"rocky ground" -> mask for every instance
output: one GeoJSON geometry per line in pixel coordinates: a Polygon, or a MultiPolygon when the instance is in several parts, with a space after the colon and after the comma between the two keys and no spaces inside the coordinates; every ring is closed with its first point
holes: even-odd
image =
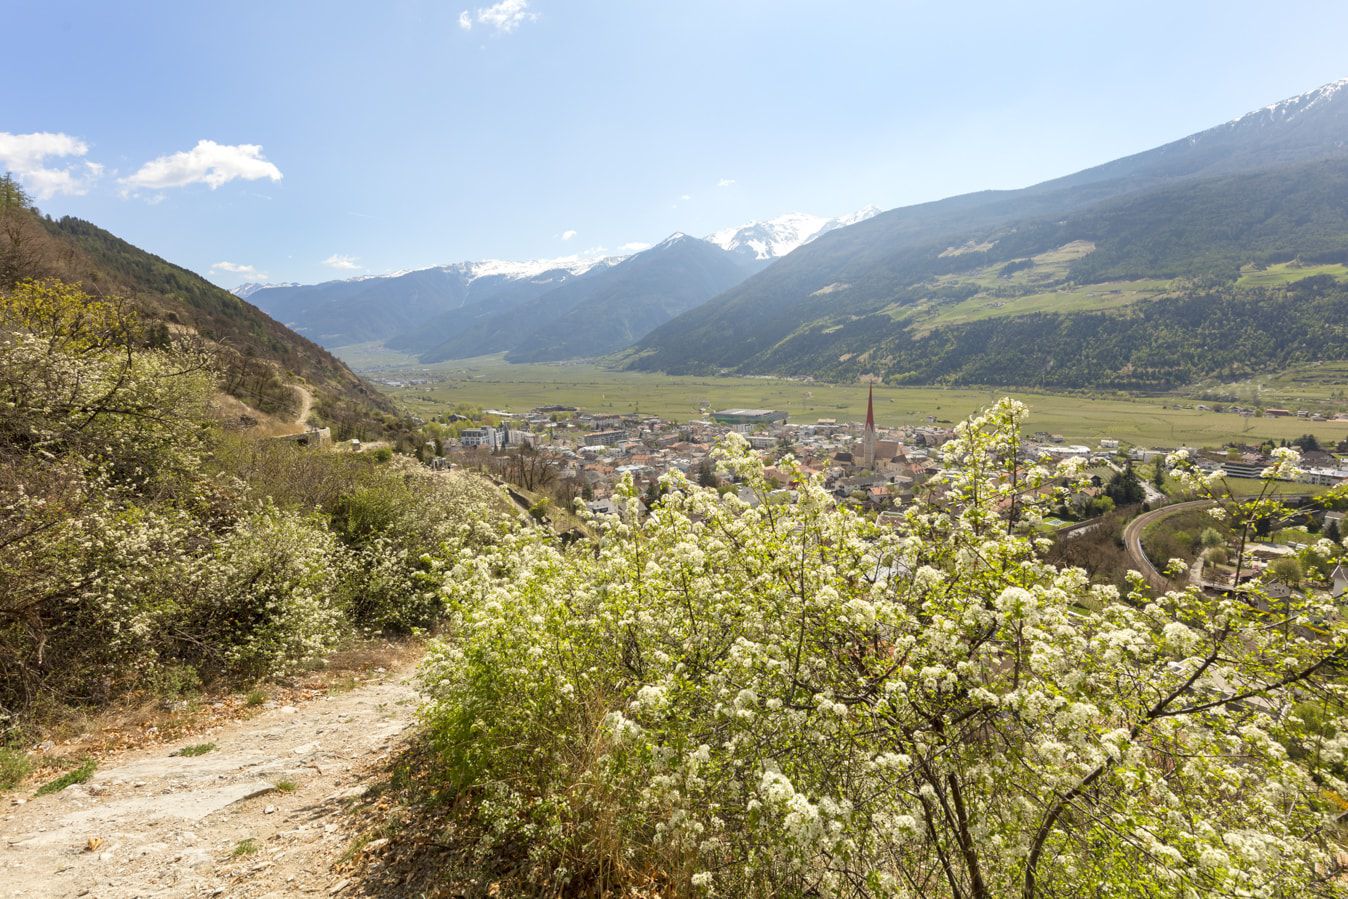
{"type": "Polygon", "coordinates": [[[295,896],[341,896],[360,892],[360,885],[340,873],[353,853],[379,849],[359,842],[356,830],[369,824],[348,813],[394,754],[403,750],[405,732],[413,722],[417,698],[410,665],[403,665],[343,692],[329,692],[295,705],[278,705],[248,719],[229,722],[170,744],[131,750],[100,759],[97,771],[87,782],[41,798],[28,791],[8,794],[0,808],[0,897],[24,897],[295,896]],[[198,755],[177,755],[183,747],[214,746],[198,755]]]}

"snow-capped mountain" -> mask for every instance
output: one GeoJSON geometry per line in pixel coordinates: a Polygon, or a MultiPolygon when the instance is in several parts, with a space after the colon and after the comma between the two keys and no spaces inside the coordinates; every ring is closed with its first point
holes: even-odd
{"type": "Polygon", "coordinates": [[[769,261],[785,255],[827,232],[863,221],[879,213],[879,208],[868,206],[855,212],[833,218],[829,218],[803,213],[788,213],[768,220],[752,222],[741,226],[722,229],[705,238],[725,250],[763,261],[769,261]]]}
{"type": "MultiPolygon", "coordinates": [[[[879,210],[868,208],[835,218],[796,213],[721,231],[703,241],[678,231],[655,246],[629,256],[578,255],[522,261],[494,259],[458,262],[434,267],[334,280],[311,285],[246,283],[233,291],[300,333],[330,348],[378,340],[405,352],[442,358],[507,350],[520,354],[556,353],[582,349],[577,342],[540,341],[538,350],[519,344],[523,334],[566,302],[577,306],[572,321],[587,320],[586,333],[598,336],[600,320],[621,321],[628,340],[766,267],[772,261],[824,233],[869,218],[879,210]],[[624,271],[612,280],[600,277],[620,268],[624,271]],[[581,298],[591,292],[604,299],[591,302],[581,298]],[[550,295],[566,285],[567,292],[550,295]]],[[[607,340],[583,341],[585,353],[608,352],[619,335],[609,335],[607,340]]]]}
{"type": "Polygon", "coordinates": [[[1245,114],[1233,120],[1229,124],[1233,125],[1245,122],[1259,121],[1270,122],[1286,122],[1317,107],[1331,103],[1338,94],[1348,87],[1348,78],[1344,78],[1296,96],[1285,99],[1245,114]]]}
{"type": "MultiPolygon", "coordinates": [[[[1348,80],[1341,80],[1260,108],[1238,118],[1132,155],[1020,189],[983,191],[893,210],[797,250],[740,285],[658,328],[634,345],[631,367],[675,373],[730,371],[740,374],[791,373],[843,378],[876,371],[902,375],[904,382],[1089,385],[1120,384],[1119,372],[1163,378],[1148,360],[1164,356],[1155,340],[1170,326],[1144,324],[1144,308],[1160,322],[1174,307],[1139,303],[1115,321],[1109,305],[1087,309],[1065,303],[1054,325],[1009,312],[994,326],[982,321],[936,327],[937,339],[914,327],[934,299],[930,280],[947,265],[992,266],[1088,239],[1095,248],[1089,260],[1071,270],[1078,283],[1223,272],[1233,278],[1244,259],[1340,258],[1348,246],[1343,185],[1348,179],[1348,80]],[[965,245],[985,248],[963,263],[940,260],[947,248],[965,245]],[[1090,358],[1095,369],[1078,367],[1067,377],[1062,360],[1090,358]],[[1099,346],[1108,339],[1118,350],[1113,362],[1103,366],[1099,346]],[[880,311],[906,307],[904,313],[891,316],[880,311]]],[[[1244,318],[1223,308],[1204,324],[1220,334],[1272,333],[1264,318],[1244,318]]],[[[1219,368],[1225,337],[1194,354],[1219,368]]],[[[1316,326],[1297,338],[1279,336],[1278,347],[1319,339],[1316,326]]],[[[1239,365],[1279,367],[1280,358],[1240,359],[1239,365]]],[[[1304,320],[1331,328],[1318,309],[1304,320]]],[[[1174,368],[1174,378],[1188,378],[1200,368],[1174,368]]]]}
{"type": "Polygon", "coordinates": [[[621,256],[591,256],[573,255],[549,259],[518,261],[496,260],[467,261],[439,267],[444,271],[459,272],[469,281],[487,277],[499,277],[513,279],[532,279],[550,273],[564,273],[573,277],[582,275],[592,270],[613,266],[627,257],[621,256]]]}
{"type": "Polygon", "coordinates": [[[259,291],[270,288],[281,288],[296,287],[301,286],[296,282],[271,283],[259,282],[247,282],[231,290],[230,292],[241,299],[247,299],[259,291]]]}

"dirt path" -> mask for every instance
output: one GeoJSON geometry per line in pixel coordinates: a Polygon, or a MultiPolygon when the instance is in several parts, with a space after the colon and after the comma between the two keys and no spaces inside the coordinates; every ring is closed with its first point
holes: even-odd
{"type": "Polygon", "coordinates": [[[294,420],[293,430],[289,433],[298,434],[304,434],[309,429],[308,420],[313,402],[312,392],[306,387],[297,383],[291,383],[290,387],[300,396],[301,406],[294,420]]]}
{"type": "Polygon", "coordinates": [[[401,746],[403,732],[412,724],[417,698],[410,666],[343,693],[328,694],[296,707],[282,706],[166,746],[127,752],[104,760],[91,781],[42,798],[17,793],[0,808],[0,897],[129,897],[342,895],[345,879],[330,868],[349,849],[352,837],[342,811],[368,787],[367,772],[401,746]],[[173,756],[182,746],[215,743],[215,749],[195,757],[173,756]],[[245,840],[255,841],[255,852],[235,852],[245,840]]]}

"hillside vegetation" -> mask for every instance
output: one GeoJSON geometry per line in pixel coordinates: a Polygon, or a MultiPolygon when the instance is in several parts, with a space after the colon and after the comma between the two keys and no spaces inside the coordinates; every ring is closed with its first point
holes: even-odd
{"type": "Polygon", "coordinates": [[[212,682],[245,684],[319,663],[339,642],[364,633],[405,633],[435,625],[444,606],[436,590],[426,588],[438,566],[495,539],[501,524],[496,490],[473,476],[444,474],[374,453],[331,452],[228,433],[211,410],[221,374],[216,350],[190,337],[164,331],[115,298],[97,299],[64,282],[27,280],[0,292],[0,555],[0,744],[20,743],[42,721],[143,690],[176,699],[212,682]]]}
{"type": "MultiPolygon", "coordinates": [[[[1020,190],[978,192],[890,211],[822,236],[722,295],[655,330],[620,358],[629,367],[678,373],[794,373],[849,380],[875,374],[897,383],[1157,387],[1271,370],[1289,363],[1343,359],[1342,350],[1309,346],[1317,337],[1305,325],[1327,307],[1342,303],[1348,240],[1348,93],[1339,81],[1166,145],[1020,190]],[[1239,321],[1241,331],[1272,326],[1297,349],[1262,348],[1245,333],[1237,372],[1217,333],[1221,317],[1195,314],[1194,302],[1217,291],[1283,307],[1275,315],[1239,321]],[[1152,332],[1176,314],[1191,319],[1206,335],[1183,347],[1197,354],[1182,365],[1157,367],[1155,359],[1173,349],[1170,337],[1152,332]],[[1014,331],[1025,361],[977,358],[989,333],[988,318],[1014,331]],[[1103,333],[1113,344],[1094,368],[1075,363],[1103,333]],[[1299,281],[1324,275],[1313,288],[1268,296],[1299,281]],[[1288,309],[1288,302],[1319,302],[1316,310],[1288,309]]],[[[1009,339],[986,351],[1005,353],[1009,339]]]]}
{"type": "Polygon", "coordinates": [[[323,348],[293,332],[249,304],[191,272],[137,248],[93,224],[70,217],[54,219],[40,215],[14,181],[6,176],[0,189],[0,289],[10,288],[25,278],[57,278],[80,287],[91,296],[116,297],[139,317],[151,342],[165,343],[171,336],[194,335],[211,348],[221,389],[261,414],[289,418],[301,407],[297,383],[312,391],[314,423],[331,426],[337,436],[371,438],[402,433],[406,427],[393,404],[323,348]]]}
{"type": "MultiPolygon", "coordinates": [[[[1004,400],[960,427],[943,452],[942,502],[915,505],[891,529],[836,505],[821,483],[784,461],[795,494],[784,503],[745,440],[733,434],[719,452],[721,474],[740,479],[740,495],[697,486],[675,471],[661,479],[666,491],[646,515],[630,480],[618,493],[621,513],[593,520],[598,537],[567,546],[528,531],[460,563],[442,579],[455,625],[427,662],[424,830],[392,819],[378,833],[435,835],[389,846],[412,890],[490,883],[503,895],[1024,897],[1238,895],[1343,896],[1338,857],[1348,731],[1342,727],[1343,683],[1333,672],[1348,646],[1343,617],[1326,595],[1297,593],[1277,607],[1292,627],[1269,628],[1269,601],[1256,583],[1246,600],[1180,592],[1153,596],[1138,578],[1126,590],[1090,584],[1083,570],[1047,564],[1032,525],[1079,481],[1071,466],[1025,465],[1020,456],[1025,407],[1004,400]]],[[[1236,531],[1282,509],[1266,498],[1227,509],[1236,531]]],[[[1296,453],[1285,450],[1275,475],[1292,475],[1296,453]]],[[[1195,490],[1206,483],[1190,469],[1176,469],[1195,490]]],[[[1343,557],[1344,547],[1323,540],[1327,557],[1343,557]]]]}
{"type": "MultiPolygon", "coordinates": [[[[1058,220],[1021,222],[955,240],[944,238],[901,252],[889,266],[830,275],[838,279],[809,291],[815,281],[793,281],[775,267],[739,289],[653,332],[628,359],[631,367],[679,372],[773,372],[847,378],[877,372],[893,383],[994,384],[1071,388],[1169,389],[1205,378],[1238,378],[1303,362],[1346,359],[1343,327],[1348,313],[1348,286],[1336,275],[1348,253],[1348,161],[1322,161],[1278,170],[1172,185],[1108,201],[1058,220]],[[759,300],[773,274],[774,303],[759,300]]],[[[844,231],[819,241],[842,240],[844,231]]]]}

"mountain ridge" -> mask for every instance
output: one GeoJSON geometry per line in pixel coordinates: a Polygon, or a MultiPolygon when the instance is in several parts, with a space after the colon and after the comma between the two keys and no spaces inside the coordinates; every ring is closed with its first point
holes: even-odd
{"type": "MultiPolygon", "coordinates": [[[[873,352],[895,328],[927,338],[951,336],[967,306],[985,300],[980,313],[1004,319],[1026,295],[1033,298],[1027,309],[1040,312],[1053,301],[1001,282],[992,263],[1033,266],[1032,258],[1077,241],[1092,242],[1092,251],[1057,270],[1050,290],[1071,298],[1071,288],[1126,276],[1108,260],[1127,257],[1126,278],[1218,275],[1233,283],[1238,276],[1234,252],[1254,261],[1275,245],[1283,254],[1321,253],[1348,246],[1339,208],[1310,193],[1296,209],[1284,200],[1298,188],[1294,177],[1280,182],[1286,194],[1269,193],[1263,181],[1296,168],[1329,191],[1337,191],[1339,173],[1313,167],[1348,157],[1348,93],[1336,82],[1157,148],[1014,191],[983,191],[890,211],[824,235],[719,296],[650,332],[622,360],[631,368],[677,372],[794,373],[850,378],[864,371],[915,384],[925,377],[963,379],[949,372],[914,375],[904,367],[908,352],[868,369],[886,354],[873,352]],[[1223,231],[1222,220],[1275,224],[1261,231],[1266,247],[1236,246],[1223,231]],[[1189,232],[1168,230],[1173,246],[1159,246],[1139,223],[1156,232],[1188,214],[1189,232]],[[1317,217],[1323,228],[1297,231],[1299,218],[1317,217]],[[1240,202],[1257,193],[1256,217],[1240,202]],[[1185,211],[1196,209],[1212,219],[1199,221],[1185,211]],[[1290,234],[1309,241],[1302,245],[1281,240],[1290,234]],[[982,268],[981,280],[959,275],[982,268]],[[869,329],[850,330],[857,320],[866,320],[869,329]],[[1140,262],[1151,253],[1153,270],[1140,262]],[[1193,265],[1177,258],[1186,252],[1193,265]]],[[[1092,311],[1077,298],[1080,313],[1092,311]]]]}

